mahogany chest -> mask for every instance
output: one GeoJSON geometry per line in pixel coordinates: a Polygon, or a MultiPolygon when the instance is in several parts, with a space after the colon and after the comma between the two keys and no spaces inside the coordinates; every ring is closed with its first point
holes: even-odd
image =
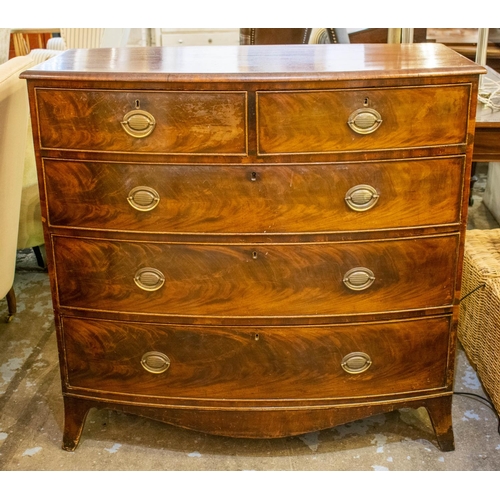
{"type": "Polygon", "coordinates": [[[454,449],[451,409],[456,334],[478,76],[484,69],[439,44],[244,46],[70,50],[22,74],[28,80],[45,235],[58,341],[65,414],[63,449],[76,449],[89,408],[109,408],[153,418],[182,427],[226,436],[261,438],[297,435],[403,407],[427,408],[442,450],[454,449]]]}

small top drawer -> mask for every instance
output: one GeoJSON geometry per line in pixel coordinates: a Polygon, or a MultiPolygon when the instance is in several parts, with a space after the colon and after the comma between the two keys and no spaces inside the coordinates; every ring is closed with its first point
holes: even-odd
{"type": "Polygon", "coordinates": [[[471,85],[456,85],[373,89],[272,92],[257,92],[258,126],[258,151],[259,155],[364,151],[465,144],[467,140],[467,119],[471,85]]]}
{"type": "Polygon", "coordinates": [[[199,92],[161,91],[137,92],[96,90],[36,89],[36,100],[39,122],[40,144],[41,148],[54,149],[105,152],[141,152],[165,154],[224,154],[247,155],[246,111],[247,107],[246,92],[199,92]]]}

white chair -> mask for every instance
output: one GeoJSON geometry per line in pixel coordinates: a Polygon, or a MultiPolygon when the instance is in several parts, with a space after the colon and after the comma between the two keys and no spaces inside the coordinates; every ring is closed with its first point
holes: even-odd
{"type": "Polygon", "coordinates": [[[47,41],[47,49],[52,50],[63,50],[81,48],[126,47],[130,32],[130,28],[60,28],[60,37],[56,37],[52,38],[47,41]]]}
{"type": "Polygon", "coordinates": [[[26,81],[19,78],[20,73],[32,66],[34,62],[33,58],[29,55],[13,58],[0,65],[0,234],[0,298],[7,297],[8,309],[8,316],[6,320],[10,321],[16,310],[15,292],[13,287],[15,270],[20,210],[29,113],[26,81]]]}

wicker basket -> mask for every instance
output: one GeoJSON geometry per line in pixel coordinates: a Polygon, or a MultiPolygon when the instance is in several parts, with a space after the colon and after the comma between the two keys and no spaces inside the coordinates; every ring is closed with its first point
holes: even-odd
{"type": "Polygon", "coordinates": [[[462,298],[458,328],[458,336],[471,362],[475,365],[478,376],[493,402],[496,409],[500,414],[500,228],[491,230],[473,230],[467,231],[465,244],[464,265],[462,283],[462,298]]]}

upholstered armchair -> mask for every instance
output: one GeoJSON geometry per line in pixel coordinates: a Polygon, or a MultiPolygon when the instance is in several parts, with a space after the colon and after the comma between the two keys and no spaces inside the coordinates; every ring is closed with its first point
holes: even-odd
{"type": "Polygon", "coordinates": [[[119,47],[126,46],[130,32],[130,28],[60,28],[60,37],[56,37],[52,38],[47,41],[47,49],[52,50],[62,50],[78,48],[91,48],[114,47],[119,47]]]}
{"type": "Polygon", "coordinates": [[[16,303],[13,285],[14,281],[21,199],[29,113],[26,81],[19,78],[20,73],[32,66],[34,61],[29,55],[14,58],[0,65],[0,229],[1,233],[0,242],[0,298],[7,297],[8,309],[8,322],[16,311],[16,303]]]}

